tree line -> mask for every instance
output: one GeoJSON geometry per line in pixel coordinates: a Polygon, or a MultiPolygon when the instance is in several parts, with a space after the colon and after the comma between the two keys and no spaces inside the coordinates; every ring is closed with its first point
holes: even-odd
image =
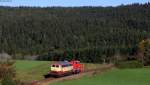
{"type": "Polygon", "coordinates": [[[10,55],[14,55],[14,58],[22,58],[23,55],[41,55],[37,59],[44,60],[65,59],[67,54],[64,52],[73,53],[70,59],[74,58],[78,58],[82,61],[89,62],[97,62],[106,61],[111,62],[112,56],[119,55],[125,56],[125,58],[129,58],[126,56],[132,56],[137,54],[138,46],[139,42],[150,37],[150,3],[141,4],[137,4],[125,5],[121,5],[117,7],[47,7],[43,8],[37,7],[0,7],[0,52],[6,52],[10,54],[10,55]],[[21,55],[20,57],[16,56],[17,55],[21,55]]]}

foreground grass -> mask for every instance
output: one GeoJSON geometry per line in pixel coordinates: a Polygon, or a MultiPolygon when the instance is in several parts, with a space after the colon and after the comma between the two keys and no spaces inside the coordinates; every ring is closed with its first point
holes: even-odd
{"type": "Polygon", "coordinates": [[[116,69],[102,74],[97,74],[97,75],[90,77],[92,76],[88,77],[90,76],[86,76],[80,79],[74,80],[73,80],[58,82],[51,85],[150,85],[150,68],[144,68],[142,69],[126,69],[120,70],[116,69]]]}
{"type": "Polygon", "coordinates": [[[30,81],[42,79],[44,74],[45,74],[50,70],[49,65],[51,62],[47,61],[28,61],[22,60],[24,61],[18,60],[20,61],[16,61],[15,65],[17,73],[16,78],[17,76],[17,80],[18,79],[25,82],[30,82],[30,81]]]}
{"type": "MultiPolygon", "coordinates": [[[[49,61],[29,61],[23,60],[19,60],[17,61],[16,61],[15,65],[17,73],[17,79],[18,79],[24,82],[28,82],[36,80],[39,80],[44,78],[43,75],[47,74],[50,69],[50,65],[52,63],[49,61]]],[[[103,66],[100,64],[94,64],[86,63],[85,65],[84,63],[85,70],[92,69],[93,69],[103,66]]]]}

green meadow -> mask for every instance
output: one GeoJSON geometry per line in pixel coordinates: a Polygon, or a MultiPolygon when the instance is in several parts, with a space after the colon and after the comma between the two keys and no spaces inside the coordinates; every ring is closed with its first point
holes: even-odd
{"type": "MultiPolygon", "coordinates": [[[[82,77],[83,78],[72,80],[68,80],[57,82],[51,85],[150,85],[150,69],[148,66],[147,68],[135,69],[115,69],[99,74],[98,74],[91,76],[87,75],[82,77]]],[[[17,78],[18,79],[25,82],[29,82],[31,81],[43,79],[43,75],[47,73],[50,69],[50,66],[51,62],[49,61],[28,61],[22,60],[24,61],[18,60],[17,60],[15,64],[16,71],[17,75],[16,74],[17,78]]],[[[99,64],[86,64],[88,63],[84,64],[86,70],[88,69],[92,69],[102,66],[99,64]]]]}
{"type": "MultiPolygon", "coordinates": [[[[47,61],[33,61],[21,60],[17,60],[14,66],[15,66],[17,75],[16,74],[17,79],[18,79],[25,82],[29,82],[31,81],[43,79],[44,77],[43,75],[47,74],[50,70],[50,64],[53,62],[47,61]]],[[[88,63],[84,64],[85,71],[86,70],[93,69],[103,66],[100,64],[93,64],[88,63]]]]}
{"type": "Polygon", "coordinates": [[[84,77],[83,77],[80,79],[73,80],[69,80],[58,82],[51,85],[150,85],[150,68],[143,68],[141,69],[121,69],[123,70],[116,69],[100,74],[99,74],[92,76],[88,76],[88,75],[84,77]]]}
{"type": "Polygon", "coordinates": [[[17,75],[16,73],[17,80],[18,79],[22,81],[27,82],[28,82],[36,80],[42,79],[44,74],[46,74],[50,69],[49,65],[50,65],[51,62],[47,61],[29,61],[21,60],[23,61],[19,60],[17,62],[16,60],[15,66],[17,75]]]}

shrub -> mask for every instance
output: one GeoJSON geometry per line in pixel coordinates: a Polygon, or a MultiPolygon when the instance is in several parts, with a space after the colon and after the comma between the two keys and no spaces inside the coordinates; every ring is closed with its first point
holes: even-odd
{"type": "Polygon", "coordinates": [[[16,75],[15,70],[13,66],[14,62],[10,61],[6,61],[8,62],[0,62],[0,79],[7,77],[5,76],[15,77],[15,73],[16,75]]]}
{"type": "Polygon", "coordinates": [[[6,76],[2,79],[1,84],[4,85],[17,85],[15,81],[14,79],[13,81],[13,78],[9,76],[6,76]]]}
{"type": "Polygon", "coordinates": [[[0,63],[0,79],[2,79],[1,84],[4,85],[15,85],[15,81],[13,79],[15,76],[15,70],[13,66],[14,62],[10,60],[1,60],[0,63]]]}
{"type": "Polygon", "coordinates": [[[119,68],[142,68],[143,66],[144,65],[140,62],[135,60],[133,61],[120,61],[116,63],[116,66],[119,68]]]}
{"type": "Polygon", "coordinates": [[[16,79],[10,76],[4,76],[6,77],[2,78],[1,83],[0,85],[25,85],[25,83],[20,81],[21,80],[16,80],[16,79]]]}

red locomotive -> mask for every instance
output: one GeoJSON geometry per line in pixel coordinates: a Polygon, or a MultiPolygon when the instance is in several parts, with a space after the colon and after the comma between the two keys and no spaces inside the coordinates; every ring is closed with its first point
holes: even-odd
{"type": "Polygon", "coordinates": [[[69,62],[67,61],[59,61],[52,64],[51,63],[51,68],[50,72],[46,75],[45,74],[45,78],[47,78],[51,76],[54,77],[59,77],[73,74],[77,74],[83,72],[83,65],[79,62],[81,61],[75,60],[73,60],[69,62]]]}

